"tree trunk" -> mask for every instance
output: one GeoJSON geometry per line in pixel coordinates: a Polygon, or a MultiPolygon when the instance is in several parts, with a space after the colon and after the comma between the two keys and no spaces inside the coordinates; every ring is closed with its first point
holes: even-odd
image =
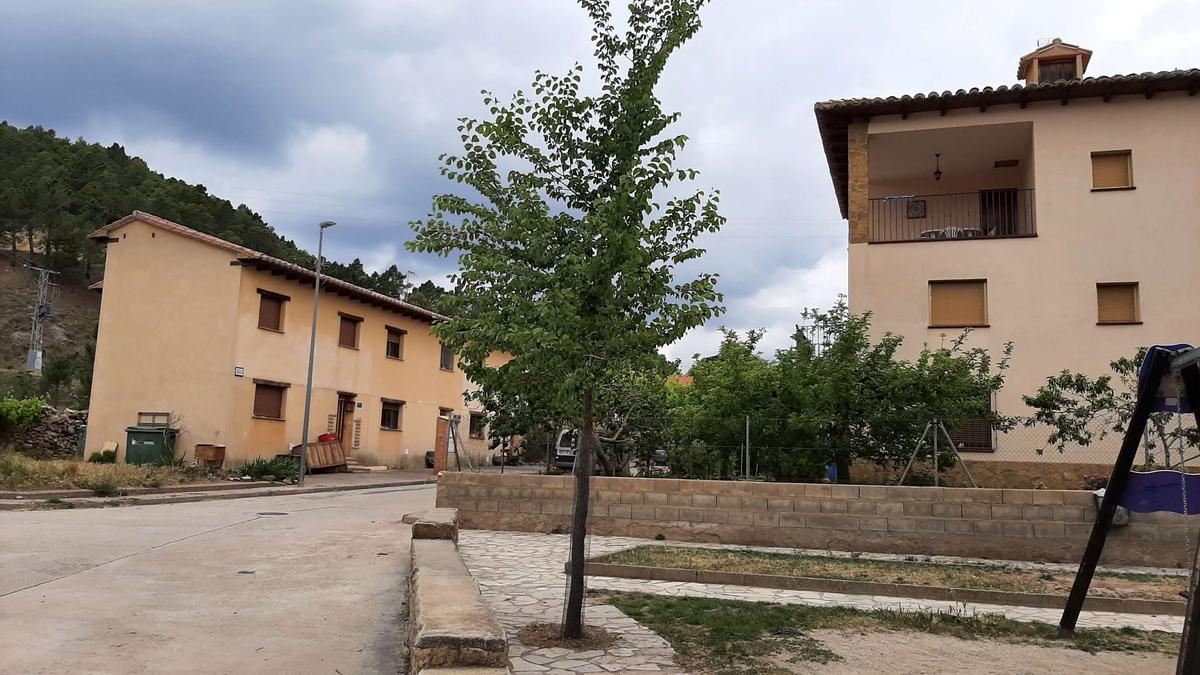
{"type": "Polygon", "coordinates": [[[583,637],[583,618],[585,551],[586,525],[588,517],[590,490],[590,480],[593,470],[595,453],[598,442],[595,432],[592,391],[589,387],[583,391],[582,409],[583,419],[574,466],[575,480],[575,496],[571,533],[571,548],[569,564],[570,583],[563,632],[564,639],[576,639],[583,637]]]}

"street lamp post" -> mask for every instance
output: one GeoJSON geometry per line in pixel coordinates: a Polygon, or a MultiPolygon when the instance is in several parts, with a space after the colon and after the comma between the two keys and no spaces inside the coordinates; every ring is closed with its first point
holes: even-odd
{"type": "Polygon", "coordinates": [[[305,398],[298,484],[303,486],[307,469],[307,459],[308,441],[313,383],[313,375],[315,356],[315,344],[317,331],[321,278],[321,271],[323,247],[323,236],[326,229],[335,225],[334,221],[324,221],[319,224],[318,252],[316,257],[313,307],[305,398]]]}

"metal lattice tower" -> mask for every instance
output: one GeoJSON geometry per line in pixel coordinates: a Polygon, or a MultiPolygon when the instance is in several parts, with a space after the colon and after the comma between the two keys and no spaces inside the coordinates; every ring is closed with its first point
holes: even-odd
{"type": "Polygon", "coordinates": [[[58,275],[55,271],[30,265],[26,266],[36,275],[36,299],[33,310],[30,344],[26,365],[26,372],[40,376],[42,369],[43,345],[45,325],[51,313],[51,305],[59,285],[52,282],[52,275],[58,275]]]}

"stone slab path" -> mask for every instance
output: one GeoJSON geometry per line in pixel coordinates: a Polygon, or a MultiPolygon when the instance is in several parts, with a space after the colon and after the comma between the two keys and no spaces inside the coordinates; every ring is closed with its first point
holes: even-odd
{"type": "MultiPolygon", "coordinates": [[[[510,664],[515,673],[628,672],[679,672],[669,644],[610,605],[587,606],[585,619],[589,624],[609,627],[624,633],[624,639],[616,648],[603,652],[572,653],[561,649],[532,650],[512,638],[518,629],[528,623],[560,621],[567,580],[563,572],[569,544],[567,535],[470,530],[460,532],[460,551],[483,592],[510,634],[510,664]]],[[[755,588],[736,586],[598,577],[588,577],[588,588],[669,595],[790,604],[845,606],[868,610],[935,611],[974,614],[997,614],[1018,620],[1057,623],[1060,610],[874,596],[755,588]]],[[[1079,627],[1124,627],[1181,632],[1183,617],[1102,612],[1082,612],[1079,627]]],[[[623,537],[592,536],[589,541],[589,558],[641,545],[699,546],[816,554],[847,555],[842,553],[761,547],[747,547],[646,540],[623,537]]],[[[863,553],[862,558],[886,560],[916,560],[938,562],[971,562],[1038,567],[1042,564],[863,553]]],[[[1179,570],[1142,568],[1107,568],[1150,573],[1178,575],[1179,570]]],[[[1070,565],[1044,565],[1059,570],[1071,569],[1070,565]]]]}

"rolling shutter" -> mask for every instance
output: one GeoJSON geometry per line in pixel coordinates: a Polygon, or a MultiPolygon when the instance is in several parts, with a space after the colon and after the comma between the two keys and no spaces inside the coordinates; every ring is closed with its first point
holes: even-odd
{"type": "Polygon", "coordinates": [[[1111,283],[1109,284],[1097,284],[1098,323],[1105,324],[1120,324],[1135,323],[1139,321],[1138,304],[1138,283],[1111,283]]]}
{"type": "Polygon", "coordinates": [[[359,321],[348,317],[340,317],[339,345],[344,347],[357,348],[357,334],[359,321]]]}
{"type": "Polygon", "coordinates": [[[1128,150],[1120,152],[1092,153],[1093,188],[1098,189],[1128,187],[1132,186],[1131,173],[1131,154],[1128,150]]]}
{"type": "Polygon", "coordinates": [[[981,327],[987,325],[986,299],[986,280],[966,280],[962,281],[929,281],[930,303],[929,326],[934,327],[981,327]]]}
{"type": "Polygon", "coordinates": [[[260,295],[260,307],[258,323],[258,327],[272,330],[281,330],[282,305],[282,301],[277,298],[265,295],[260,295]]]}
{"type": "Polygon", "coordinates": [[[282,418],[284,388],[265,384],[255,384],[255,391],[253,415],[259,417],[282,418]]]}

